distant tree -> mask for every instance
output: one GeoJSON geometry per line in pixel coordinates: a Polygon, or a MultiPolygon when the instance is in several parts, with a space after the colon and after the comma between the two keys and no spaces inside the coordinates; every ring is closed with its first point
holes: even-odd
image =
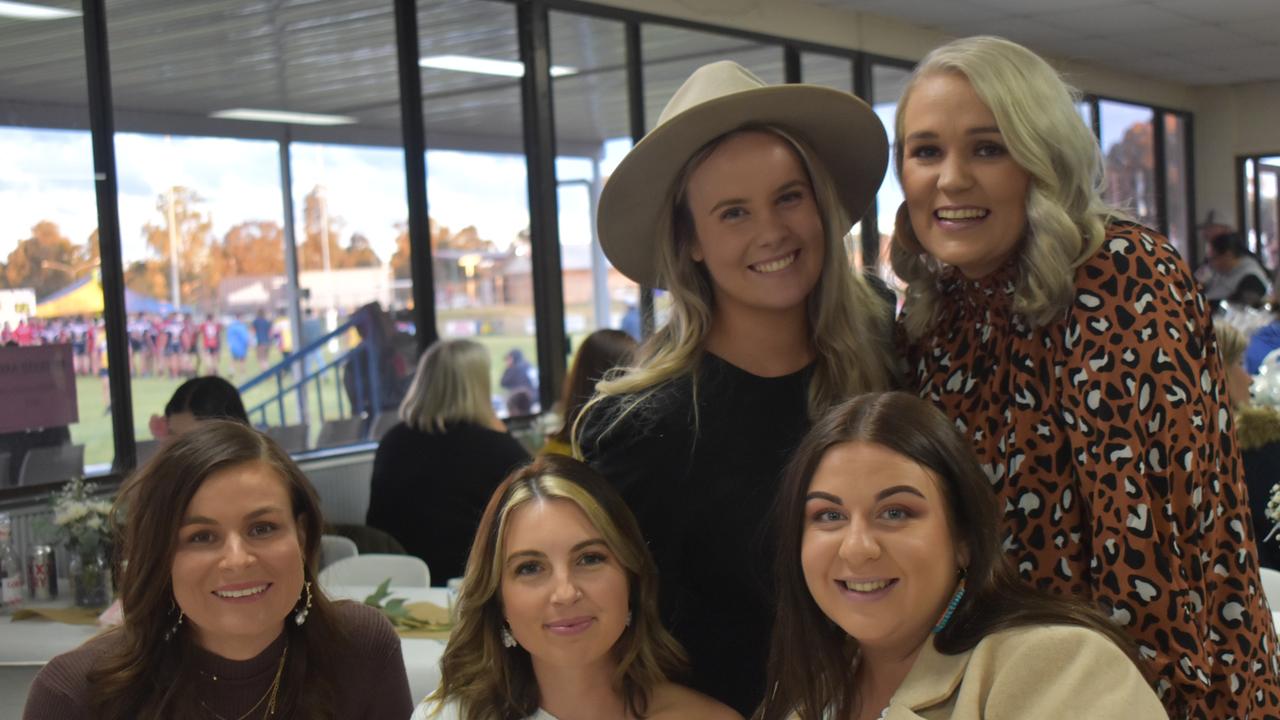
{"type": "Polygon", "coordinates": [[[33,288],[38,298],[43,298],[93,271],[97,244],[91,241],[87,246],[74,245],[60,230],[57,224],[48,220],[42,220],[32,227],[30,237],[20,241],[0,267],[0,286],[11,288],[33,288]]]}
{"type": "Polygon", "coordinates": [[[1151,122],[1137,122],[1126,129],[1122,139],[1107,150],[1106,159],[1107,188],[1104,195],[1108,201],[1127,209],[1145,224],[1154,225],[1158,222],[1154,200],[1156,192],[1154,174],[1154,134],[1151,122]]]}
{"type": "Polygon", "coordinates": [[[354,233],[346,246],[342,245],[341,240],[345,223],[341,217],[331,214],[325,187],[317,185],[304,197],[303,210],[303,239],[299,244],[298,260],[300,270],[325,270],[325,245],[328,245],[328,269],[335,269],[361,267],[375,267],[381,265],[381,261],[373,251],[367,238],[359,233],[354,233]]]}
{"type": "MultiPolygon", "coordinates": [[[[456,264],[451,257],[446,263],[442,258],[441,251],[453,251],[445,253],[456,255],[460,252],[496,253],[496,246],[490,241],[482,239],[474,225],[470,225],[455,233],[432,218],[429,219],[430,245],[437,264],[446,264],[451,267],[445,272],[456,272],[456,264]]],[[[390,261],[394,277],[398,279],[407,279],[411,277],[409,262],[410,254],[408,230],[406,226],[402,224],[397,226],[400,231],[396,241],[396,250],[390,261]]],[[[445,273],[446,278],[451,276],[445,273]]]]}
{"type": "Polygon", "coordinates": [[[177,238],[178,277],[181,303],[206,308],[213,306],[221,276],[216,263],[209,263],[216,239],[212,231],[212,220],[198,208],[205,202],[194,189],[176,186],[169,192],[157,196],[156,209],[163,222],[159,224],[148,223],[142,229],[142,233],[154,256],[132,264],[129,269],[139,268],[134,278],[137,285],[126,283],[134,290],[167,299],[171,298],[170,277],[171,269],[170,240],[171,234],[177,238]],[[170,203],[172,199],[173,233],[170,232],[170,203]],[[156,286],[162,287],[164,292],[154,293],[156,286]]]}
{"type": "Polygon", "coordinates": [[[282,228],[275,221],[246,221],[233,226],[225,235],[220,254],[220,259],[223,265],[223,277],[242,275],[279,275],[284,273],[284,236],[282,228]]]}

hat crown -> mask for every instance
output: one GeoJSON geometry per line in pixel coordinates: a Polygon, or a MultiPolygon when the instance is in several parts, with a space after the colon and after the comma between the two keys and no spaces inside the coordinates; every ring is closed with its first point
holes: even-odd
{"type": "Polygon", "coordinates": [[[703,103],[740,92],[767,87],[766,83],[745,68],[733,61],[723,60],[701,66],[682,84],[672,97],[658,118],[657,127],[686,111],[703,103]]]}

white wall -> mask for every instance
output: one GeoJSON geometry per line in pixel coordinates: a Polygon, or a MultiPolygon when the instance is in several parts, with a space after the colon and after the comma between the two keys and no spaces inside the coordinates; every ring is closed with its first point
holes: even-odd
{"type": "Polygon", "coordinates": [[[1236,222],[1236,180],[1235,159],[1239,155],[1262,154],[1280,154],[1280,82],[1269,82],[1207,88],[1197,90],[1197,106],[1195,110],[1195,143],[1197,213],[1202,220],[1210,209],[1216,210],[1216,220],[1235,226],[1236,222]]]}

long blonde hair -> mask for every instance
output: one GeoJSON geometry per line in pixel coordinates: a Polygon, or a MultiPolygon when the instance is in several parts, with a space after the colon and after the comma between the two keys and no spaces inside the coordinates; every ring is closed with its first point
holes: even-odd
{"type": "Polygon", "coordinates": [[[448,702],[457,703],[463,720],[517,720],[536,713],[540,697],[529,653],[521,647],[505,648],[500,638],[504,623],[501,588],[509,520],[515,509],[537,501],[572,502],[588,518],[626,573],[631,621],[612,648],[616,666],[612,683],[633,717],[644,718],[654,690],[685,668],[685,656],[678,643],[663,626],[658,614],[658,573],[636,520],[616,491],[586,464],[564,456],[546,455],[512,474],[496,489],[483,514],[471,548],[459,602],[459,618],[441,661],[442,683],[427,701],[439,707],[448,702]]]}
{"type": "Polygon", "coordinates": [[[487,426],[493,414],[491,402],[490,360],[487,350],[477,342],[463,339],[438,340],[420,358],[414,378],[399,408],[399,417],[409,426],[424,432],[444,432],[446,422],[464,421],[487,426]]]}
{"type": "Polygon", "coordinates": [[[857,393],[888,388],[897,376],[896,362],[890,354],[892,309],[861,275],[851,269],[843,239],[851,224],[839,200],[834,182],[812,150],[799,138],[776,126],[749,124],[714,139],[691,156],[669,191],[658,226],[671,228],[670,235],[656,243],[658,271],[671,295],[671,318],[640,347],[635,366],[597,383],[597,395],[579,417],[586,416],[591,405],[608,396],[635,394],[634,400],[625,404],[612,421],[616,422],[646,399],[650,391],[672,378],[695,374],[713,319],[713,286],[705,267],[690,256],[696,240],[686,195],[689,177],[725,140],[744,132],[762,132],[777,136],[789,144],[807,171],[825,233],[825,258],[820,276],[806,303],[818,363],[809,388],[809,417],[816,417],[832,404],[857,393]]]}
{"type": "MultiPolygon", "coordinates": [[[[1035,328],[1056,320],[1070,306],[1074,293],[1074,271],[1103,244],[1107,224],[1114,219],[1127,219],[1125,213],[1103,201],[1104,167],[1099,143],[1074,108],[1080,93],[1067,85],[1049,64],[1026,48],[997,36],[978,36],[953,41],[932,51],[916,67],[897,106],[894,160],[897,176],[902,179],[905,112],[912,92],[922,77],[951,72],[965,77],[994,116],[1011,156],[1032,178],[1026,199],[1027,231],[1019,253],[1013,310],[1035,328]]],[[[925,251],[915,234],[904,202],[897,214],[890,255],[893,272],[907,284],[904,321],[908,337],[915,341],[936,322],[939,297],[939,276],[946,268],[925,251]]]]}

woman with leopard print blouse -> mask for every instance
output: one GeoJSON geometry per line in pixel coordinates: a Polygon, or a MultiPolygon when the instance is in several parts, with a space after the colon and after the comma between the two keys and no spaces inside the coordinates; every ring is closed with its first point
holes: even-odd
{"type": "Polygon", "coordinates": [[[1155,672],[1162,699],[1174,718],[1256,718],[1280,716],[1280,665],[1271,613],[1262,592],[1246,493],[1210,317],[1192,274],[1165,237],[1128,221],[1100,198],[1101,156],[1097,142],[1075,111],[1072,93],[1048,64],[1024,48],[996,37],[960,39],[934,51],[917,67],[898,107],[895,161],[906,199],[898,214],[892,249],[893,270],[909,285],[900,327],[909,383],[949,415],[974,445],[1004,509],[1002,543],[1022,575],[1038,587],[1090,598],[1130,633],[1155,672]]]}

